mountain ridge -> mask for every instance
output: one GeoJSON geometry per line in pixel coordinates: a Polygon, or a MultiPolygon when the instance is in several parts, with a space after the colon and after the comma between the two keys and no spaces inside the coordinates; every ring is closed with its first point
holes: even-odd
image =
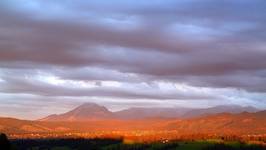
{"type": "Polygon", "coordinates": [[[245,107],[236,105],[221,105],[213,107],[197,109],[193,108],[187,108],[183,107],[171,108],[155,107],[153,108],[135,107],[122,110],[113,112],[109,111],[106,107],[99,105],[95,103],[85,103],[69,111],[61,114],[54,114],[38,120],[39,121],[84,121],[93,120],[116,119],[120,119],[124,120],[131,119],[163,118],[169,118],[183,119],[194,118],[221,113],[230,113],[235,114],[243,112],[256,112],[260,110],[249,106],[245,107]]]}
{"type": "Polygon", "coordinates": [[[20,134],[43,133],[41,134],[50,133],[63,133],[80,132],[103,131],[137,131],[135,130],[144,131],[154,130],[157,131],[176,131],[180,134],[195,134],[199,133],[218,134],[246,135],[253,134],[266,134],[266,110],[260,111],[254,113],[244,112],[236,114],[224,113],[215,114],[207,116],[202,116],[197,118],[193,118],[181,120],[177,119],[153,119],[131,120],[111,120],[107,119],[103,120],[88,120],[85,122],[74,121],[70,122],[66,121],[37,121],[21,120],[13,118],[0,118],[0,132],[11,134],[20,134]]]}

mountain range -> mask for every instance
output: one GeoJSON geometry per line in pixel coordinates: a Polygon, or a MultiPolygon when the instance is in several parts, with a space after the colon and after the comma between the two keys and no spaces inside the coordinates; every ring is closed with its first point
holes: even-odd
{"type": "Polygon", "coordinates": [[[121,119],[125,120],[130,119],[136,119],[159,118],[174,118],[178,119],[193,118],[221,113],[230,113],[235,114],[243,112],[257,112],[258,109],[251,107],[244,107],[236,105],[225,105],[208,108],[204,108],[200,109],[179,107],[180,108],[148,108],[136,107],[123,110],[114,112],[109,111],[106,107],[93,103],[85,103],[70,111],[65,113],[56,115],[56,114],[51,115],[44,118],[40,119],[40,121],[86,121],[90,120],[109,119],[121,119]]]}
{"type": "Polygon", "coordinates": [[[266,134],[266,111],[259,111],[252,107],[230,106],[219,106],[205,109],[177,108],[134,108],[126,109],[121,111],[113,112],[102,106],[91,103],[86,103],[68,112],[57,115],[51,115],[42,119],[33,121],[25,120],[21,120],[13,118],[0,118],[0,131],[9,134],[7,135],[22,134],[26,134],[39,133],[43,134],[58,133],[86,132],[99,131],[152,131],[174,131],[179,134],[192,134],[205,133],[213,135],[229,133],[235,135],[262,134],[266,134]]]}
{"type": "Polygon", "coordinates": [[[0,118],[0,131],[8,134],[9,135],[16,134],[49,133],[64,133],[79,132],[110,131],[167,131],[175,131],[181,135],[186,134],[196,134],[201,133],[214,135],[221,134],[243,135],[256,134],[266,134],[266,111],[260,111],[255,113],[251,113],[245,112],[237,114],[223,113],[195,118],[179,120],[180,119],[153,119],[131,120],[111,120],[107,119],[103,120],[91,120],[84,122],[80,122],[72,121],[74,122],[56,121],[36,121],[20,120],[12,118],[0,118]]]}

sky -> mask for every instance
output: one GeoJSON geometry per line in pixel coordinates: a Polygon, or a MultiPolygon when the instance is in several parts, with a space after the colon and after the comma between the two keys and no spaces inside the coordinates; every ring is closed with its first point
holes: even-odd
{"type": "Polygon", "coordinates": [[[80,0],[63,0],[59,1],[51,0],[0,0],[0,116],[28,119],[37,119],[51,114],[64,112],[86,102],[91,102],[106,106],[110,110],[114,111],[132,107],[182,107],[203,108],[221,105],[232,105],[251,106],[266,110],[266,0],[260,0],[154,0],[150,1],[120,0],[92,0],[88,1],[80,0]]]}

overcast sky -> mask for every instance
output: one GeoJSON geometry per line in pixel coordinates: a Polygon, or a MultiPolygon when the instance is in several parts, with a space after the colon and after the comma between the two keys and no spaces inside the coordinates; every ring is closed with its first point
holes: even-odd
{"type": "Polygon", "coordinates": [[[105,106],[113,111],[131,107],[210,107],[218,105],[233,105],[252,106],[262,109],[266,109],[266,0],[260,0],[155,0],[150,1],[122,0],[92,0],[88,1],[80,0],[0,0],[0,116],[5,116],[29,119],[40,118],[50,114],[64,112],[86,102],[94,102],[105,106]]]}

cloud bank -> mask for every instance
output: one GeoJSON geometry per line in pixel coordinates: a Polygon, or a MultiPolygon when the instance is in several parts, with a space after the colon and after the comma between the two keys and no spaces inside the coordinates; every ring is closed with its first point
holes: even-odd
{"type": "Polygon", "coordinates": [[[215,1],[209,0],[198,1],[194,0],[168,1],[157,0],[152,2],[137,2],[129,0],[95,1],[86,2],[79,0],[75,1],[29,0],[2,0],[0,4],[0,104],[1,111],[0,115],[15,116],[27,118],[37,109],[41,110],[34,118],[45,115],[49,112],[60,112],[87,101],[100,103],[114,109],[120,109],[132,106],[140,106],[144,107],[155,106],[173,107],[177,106],[196,107],[207,107],[215,105],[228,104],[250,105],[264,109],[266,108],[265,98],[266,94],[266,29],[266,3],[262,0],[234,0],[215,1]],[[13,108],[20,108],[22,115],[18,115],[13,108]],[[61,109],[52,107],[52,105],[62,105],[61,109]],[[30,107],[28,103],[34,103],[30,107]]]}

